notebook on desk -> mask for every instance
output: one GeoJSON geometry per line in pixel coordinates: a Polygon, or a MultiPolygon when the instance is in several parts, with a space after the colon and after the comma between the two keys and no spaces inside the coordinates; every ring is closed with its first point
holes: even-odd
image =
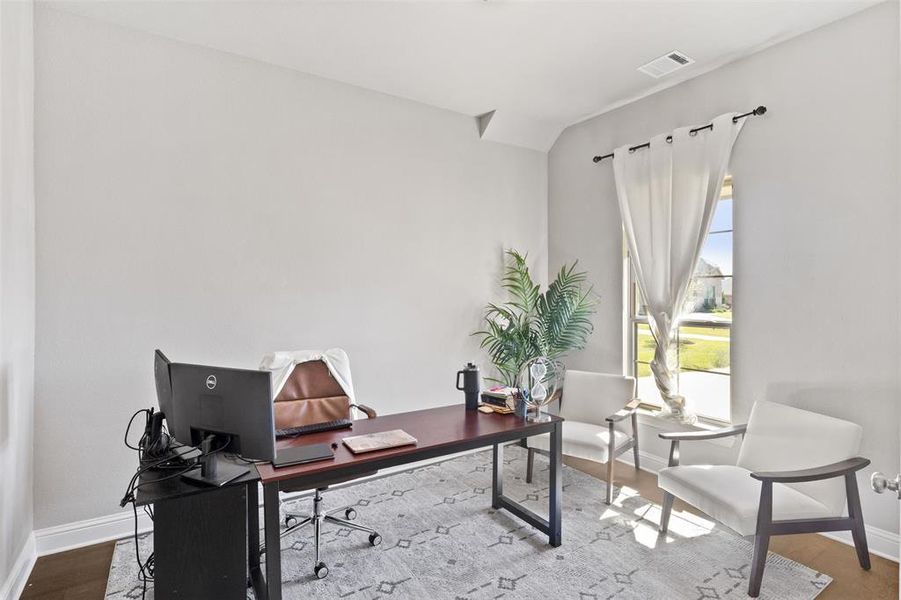
{"type": "Polygon", "coordinates": [[[343,443],[355,454],[363,453],[409,445],[415,445],[417,442],[416,438],[397,428],[396,430],[347,437],[343,439],[343,443]]]}

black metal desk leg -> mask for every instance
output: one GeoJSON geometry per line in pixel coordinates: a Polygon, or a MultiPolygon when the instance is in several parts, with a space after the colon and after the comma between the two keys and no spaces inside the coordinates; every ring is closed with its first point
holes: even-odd
{"type": "Polygon", "coordinates": [[[248,561],[250,569],[259,568],[261,563],[260,558],[260,543],[259,510],[258,483],[255,481],[248,484],[247,489],[248,532],[248,561]]]}
{"type": "Polygon", "coordinates": [[[501,504],[500,499],[503,494],[503,477],[504,455],[504,448],[502,444],[494,444],[493,449],[492,491],[492,506],[495,510],[501,508],[501,504]]]}
{"type": "Polygon", "coordinates": [[[548,518],[549,528],[548,536],[550,545],[557,547],[562,544],[562,423],[557,421],[550,435],[550,462],[549,485],[549,514],[548,518]]]}
{"type": "Polygon", "coordinates": [[[260,554],[259,498],[257,481],[247,483],[247,512],[248,534],[248,577],[254,592],[254,597],[258,600],[265,600],[267,596],[265,585],[265,579],[262,573],[260,554]]]}
{"type": "Polygon", "coordinates": [[[266,555],[265,561],[266,565],[266,583],[268,600],[281,600],[282,596],[281,575],[280,530],[279,482],[275,482],[264,485],[264,520],[266,555]]]}

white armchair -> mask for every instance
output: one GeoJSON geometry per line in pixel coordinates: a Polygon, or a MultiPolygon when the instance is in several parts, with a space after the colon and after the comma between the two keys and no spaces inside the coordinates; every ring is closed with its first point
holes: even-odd
{"type": "MultiPolygon", "coordinates": [[[[606,503],[610,504],[613,498],[614,464],[616,458],[630,449],[634,452],[635,469],[639,468],[638,434],[636,412],[639,402],[635,397],[635,378],[608,374],[569,370],[566,374],[559,414],[564,420],[562,446],[563,454],[607,464],[607,478],[606,503]],[[630,420],[630,428],[625,427],[626,420],[630,420]]],[[[527,437],[528,456],[526,482],[532,482],[535,452],[547,454],[549,447],[549,435],[527,437]]]]}
{"type": "Polygon", "coordinates": [[[747,425],[739,425],[715,431],[659,434],[661,438],[672,441],[669,465],[658,473],[658,485],[665,491],[660,527],[662,533],[667,532],[674,496],[679,498],[744,536],[755,536],[748,596],[759,596],[770,536],[777,535],[846,530],[851,530],[861,567],[868,571],[870,564],[855,472],[869,465],[869,460],[857,456],[863,429],[857,424],[776,403],[759,402],[754,405],[747,425]],[[744,435],[736,465],[679,465],[680,442],[713,439],[734,435],[744,435]],[[843,516],[847,501],[848,517],[843,516]]]}

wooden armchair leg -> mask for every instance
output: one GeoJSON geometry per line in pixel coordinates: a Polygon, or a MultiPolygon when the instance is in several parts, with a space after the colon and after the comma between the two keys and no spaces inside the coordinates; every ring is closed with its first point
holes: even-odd
{"type": "Polygon", "coordinates": [[[631,417],[633,434],[633,443],[634,465],[636,470],[640,470],[639,445],[638,425],[637,418],[637,413],[633,413],[631,417]]]}
{"type": "Polygon", "coordinates": [[[664,491],[664,494],[661,512],[661,517],[659,529],[659,533],[665,534],[668,529],[668,525],[673,507],[674,495],[668,492],[664,491]]]}
{"type": "Polygon", "coordinates": [[[769,541],[770,537],[768,533],[759,533],[755,536],[754,545],[754,552],[751,565],[750,580],[748,595],[754,598],[759,597],[763,574],[767,557],[769,541]]]}
{"type": "Polygon", "coordinates": [[[534,459],[535,451],[533,448],[529,448],[527,457],[526,480],[527,483],[531,483],[533,477],[534,459]]]}
{"type": "Polygon", "coordinates": [[[607,486],[605,503],[609,505],[613,503],[613,495],[614,467],[615,459],[612,454],[608,459],[607,466],[607,475],[606,480],[607,486]]]}
{"type": "Polygon", "coordinates": [[[853,522],[851,531],[860,566],[865,570],[870,570],[871,567],[862,512],[860,504],[859,493],[855,472],[845,475],[847,500],[849,517],[853,522]]]}
{"type": "Polygon", "coordinates": [[[608,444],[607,467],[607,482],[606,497],[605,501],[608,505],[612,504],[613,500],[614,464],[616,459],[615,446],[615,433],[614,422],[608,422],[608,444]]]}
{"type": "Polygon", "coordinates": [[[763,480],[757,518],[757,525],[751,569],[748,596],[755,598],[759,596],[763,574],[767,557],[770,534],[770,527],[772,523],[772,482],[763,480]]]}

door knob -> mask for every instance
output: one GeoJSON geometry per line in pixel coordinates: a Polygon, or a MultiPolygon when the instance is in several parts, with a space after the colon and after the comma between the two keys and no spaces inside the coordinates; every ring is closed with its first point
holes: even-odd
{"type": "Polygon", "coordinates": [[[874,472],[871,477],[871,485],[873,490],[877,493],[882,493],[887,490],[897,493],[899,499],[901,499],[901,473],[892,480],[887,479],[883,473],[879,472],[874,472]]]}

